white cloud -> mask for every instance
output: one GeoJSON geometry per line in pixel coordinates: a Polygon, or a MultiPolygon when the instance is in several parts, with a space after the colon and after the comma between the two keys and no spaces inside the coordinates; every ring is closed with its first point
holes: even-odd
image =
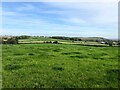
{"type": "Polygon", "coordinates": [[[45,9],[47,10],[41,8],[37,8],[40,6],[35,6],[34,4],[30,3],[25,3],[23,4],[19,7],[16,8],[16,11],[20,12],[18,11],[34,11],[35,13],[39,13],[39,14],[43,13],[50,14],[63,14],[65,12],[58,10],[60,11],[56,10],[49,10],[45,9]]]}
{"type": "MultiPolygon", "coordinates": [[[[93,22],[101,24],[117,24],[118,20],[118,7],[117,3],[102,3],[102,7],[101,5],[102,8],[98,8],[98,14],[95,15],[97,16],[93,18],[93,22]]],[[[100,7],[99,5],[98,7],[100,7]]]]}
{"type": "MultiPolygon", "coordinates": [[[[4,18],[6,19],[5,22],[14,26],[18,26],[21,28],[13,28],[13,31],[12,29],[10,30],[15,32],[13,33],[25,33],[23,32],[30,33],[38,32],[47,33],[51,33],[49,32],[56,34],[62,33],[68,35],[69,33],[69,35],[73,33],[75,35],[88,36],[92,35],[93,36],[95,36],[111,37],[112,38],[117,37],[117,28],[114,27],[106,32],[104,32],[105,28],[98,28],[96,27],[100,25],[99,24],[104,26],[105,25],[115,25],[115,24],[117,21],[117,4],[115,3],[59,3],[53,2],[55,3],[48,3],[48,5],[50,5],[54,7],[55,8],[60,8],[61,11],[54,10],[56,11],[48,10],[41,10],[41,12],[39,14],[43,13],[50,14],[60,14],[59,18],[53,17],[55,18],[50,19],[49,14],[46,18],[42,18],[40,15],[39,20],[37,17],[36,19],[28,16],[27,17],[28,13],[25,17],[21,17],[17,19],[10,19],[4,18]],[[65,22],[69,24],[67,24],[62,23],[64,24],[54,22],[54,19],[57,19],[65,22]],[[96,24],[95,26],[96,28],[89,26],[88,24],[96,24]],[[84,19],[82,15],[81,17],[81,13],[85,13],[85,17],[84,19]],[[84,24],[84,27],[78,26],[82,24],[84,24]],[[25,28],[21,31],[18,31],[23,28],[25,28]],[[31,30],[30,32],[30,29],[34,29],[33,31],[31,30]],[[116,29],[112,31],[111,31],[112,29],[116,29]],[[48,21],[47,19],[48,17],[48,21]],[[72,23],[70,24],[68,23],[72,23]],[[88,25],[88,27],[86,26],[88,25]],[[25,30],[26,28],[26,32],[25,30]],[[10,22],[12,23],[9,23],[10,22]]],[[[32,5],[33,4],[23,4],[25,5],[18,8],[17,7],[18,11],[29,10],[29,11],[32,10],[36,12],[37,11],[36,8],[38,9],[37,7],[32,5]]],[[[5,12],[4,14],[13,16],[21,13],[9,12],[5,12]]],[[[11,33],[9,29],[6,33],[11,33]]],[[[24,13],[21,14],[24,15],[24,13]]]]}
{"type": "MultiPolygon", "coordinates": [[[[74,19],[73,22],[75,21],[78,22],[76,21],[81,21],[82,19],[80,15],[81,15],[82,12],[84,14],[85,13],[87,20],[84,21],[91,23],[106,24],[111,24],[119,22],[116,20],[118,20],[117,16],[118,18],[118,3],[114,2],[110,3],[112,2],[100,2],[102,3],[94,2],[93,3],[87,2],[83,2],[79,3],[81,2],[77,3],[76,2],[70,3],[60,3],[54,2],[52,3],[48,3],[51,5],[55,7],[63,9],[64,12],[63,15],[71,18],[73,17],[77,18],[81,18],[81,20],[77,19],[74,19]]],[[[68,20],[69,22],[69,19],[68,20]]]]}
{"type": "Polygon", "coordinates": [[[70,23],[78,25],[83,24],[87,23],[86,22],[86,21],[76,17],[72,17],[70,18],[66,18],[60,19],[63,21],[67,23],[70,23]]]}

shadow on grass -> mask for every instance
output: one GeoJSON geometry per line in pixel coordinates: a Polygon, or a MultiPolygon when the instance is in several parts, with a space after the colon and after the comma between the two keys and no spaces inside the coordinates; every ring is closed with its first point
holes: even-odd
{"type": "Polygon", "coordinates": [[[62,50],[60,49],[56,49],[52,51],[56,52],[60,52],[62,50]]]}
{"type": "Polygon", "coordinates": [[[56,71],[63,71],[65,69],[63,67],[59,66],[53,66],[52,69],[56,71]]]}
{"type": "Polygon", "coordinates": [[[72,58],[86,58],[86,56],[69,56],[72,58]]]}
{"type": "Polygon", "coordinates": [[[35,55],[33,53],[29,53],[28,55],[35,55]]]}
{"type": "Polygon", "coordinates": [[[14,53],[14,55],[25,55],[22,53],[14,53]]]}
{"type": "Polygon", "coordinates": [[[14,64],[10,65],[12,64],[9,64],[5,66],[4,70],[17,70],[21,68],[23,67],[20,65],[14,64]]]}
{"type": "Polygon", "coordinates": [[[118,69],[110,69],[112,70],[108,70],[106,71],[107,77],[106,75],[107,83],[107,84],[114,83],[115,85],[115,87],[116,85],[117,87],[120,82],[120,76],[119,78],[120,70],[118,69]]]}
{"type": "Polygon", "coordinates": [[[76,54],[82,54],[79,52],[66,52],[64,53],[60,53],[64,55],[76,54]]]}

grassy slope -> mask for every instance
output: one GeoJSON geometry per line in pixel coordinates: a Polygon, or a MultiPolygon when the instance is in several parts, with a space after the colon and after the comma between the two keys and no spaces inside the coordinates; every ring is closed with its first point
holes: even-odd
{"type": "Polygon", "coordinates": [[[3,45],[3,87],[6,88],[14,87],[21,88],[27,87],[31,88],[40,87],[44,87],[48,88],[53,87],[87,87],[99,87],[103,88],[108,87],[117,87],[118,83],[117,84],[118,62],[118,51],[117,47],[100,47],[84,46],[74,45],[44,44],[23,44],[19,45],[3,45]]]}
{"type": "Polygon", "coordinates": [[[0,45],[0,90],[2,87],[2,45],[0,45]]]}
{"type": "Polygon", "coordinates": [[[68,40],[66,40],[54,39],[46,37],[42,37],[34,38],[32,37],[28,39],[19,39],[19,43],[43,43],[45,41],[53,41],[51,42],[56,41],[60,42],[58,43],[69,44],[79,44],[77,43],[73,43],[72,41],[68,40]]]}
{"type": "Polygon", "coordinates": [[[71,42],[68,40],[64,40],[56,39],[45,37],[31,37],[28,39],[21,39],[20,38],[19,43],[26,42],[37,42],[50,41],[56,41],[56,40],[60,42],[71,42]]]}

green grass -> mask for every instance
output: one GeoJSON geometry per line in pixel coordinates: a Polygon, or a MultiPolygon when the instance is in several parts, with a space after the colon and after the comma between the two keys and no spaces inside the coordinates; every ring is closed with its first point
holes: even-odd
{"type": "Polygon", "coordinates": [[[54,40],[54,39],[46,37],[31,37],[28,39],[19,39],[19,43],[25,43],[30,42],[28,43],[37,42],[49,41],[54,40]]]}
{"type": "Polygon", "coordinates": [[[20,44],[16,45],[3,45],[3,78],[3,88],[51,88],[64,87],[69,88],[73,87],[78,88],[118,88],[118,73],[120,72],[118,68],[118,47],[101,47],[87,46],[73,45],[53,44],[20,44]]]}
{"type": "MultiPolygon", "coordinates": [[[[39,44],[37,43],[41,44],[45,41],[53,41],[51,42],[56,41],[60,42],[58,43],[67,44],[74,44],[87,45],[94,45],[98,46],[96,45],[101,46],[107,46],[109,45],[99,43],[99,42],[85,41],[81,41],[75,42],[77,41],[73,42],[71,41],[73,40],[69,40],[55,39],[47,37],[31,37],[28,39],[19,39],[19,42],[17,43],[22,44],[20,43],[25,44],[25,43],[29,44],[27,43],[31,44],[35,43],[33,44],[39,44]]],[[[114,46],[114,45],[113,44],[113,46],[114,46]]]]}
{"type": "Polygon", "coordinates": [[[0,45],[0,89],[2,89],[2,45],[0,45]]]}
{"type": "Polygon", "coordinates": [[[35,43],[33,44],[38,43],[43,43],[45,41],[53,41],[51,42],[58,41],[59,43],[68,44],[77,44],[79,43],[74,43],[70,40],[66,40],[54,39],[46,37],[40,37],[34,38],[32,37],[28,39],[19,39],[19,44],[23,43],[21,44],[25,43],[23,44],[28,43],[30,44],[35,43]]]}

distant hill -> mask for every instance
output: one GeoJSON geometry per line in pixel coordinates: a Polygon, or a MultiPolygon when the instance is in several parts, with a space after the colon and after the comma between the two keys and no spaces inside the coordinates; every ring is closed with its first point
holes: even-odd
{"type": "Polygon", "coordinates": [[[54,36],[49,38],[59,39],[68,40],[81,41],[96,41],[94,42],[99,41],[103,41],[108,40],[108,39],[101,37],[70,37],[58,36],[54,36]]]}
{"type": "MultiPolygon", "coordinates": [[[[109,39],[101,37],[72,37],[58,36],[53,36],[49,37],[41,36],[28,36],[29,37],[32,39],[38,39],[43,41],[46,40],[51,40],[56,39],[65,40],[78,41],[93,41],[94,42],[105,41],[108,40],[106,41],[110,40],[115,41],[119,41],[116,39],[109,39]]],[[[19,36],[0,36],[0,38],[6,38],[19,37],[20,40],[21,36],[23,38],[24,37],[28,37],[26,36],[28,35],[23,35],[19,36]]]]}

